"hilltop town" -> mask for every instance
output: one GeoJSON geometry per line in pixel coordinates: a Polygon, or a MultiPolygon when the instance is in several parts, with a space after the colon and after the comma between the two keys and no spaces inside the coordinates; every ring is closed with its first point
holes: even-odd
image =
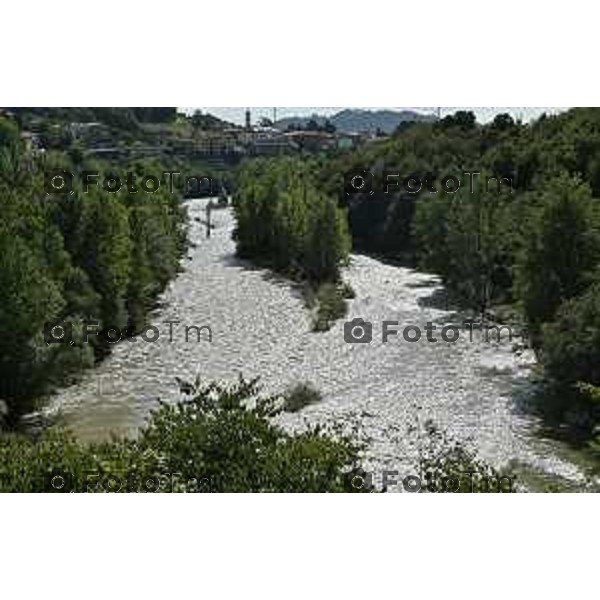
{"type": "MultiPolygon", "coordinates": [[[[215,164],[236,164],[244,156],[269,156],[300,153],[341,152],[352,150],[363,144],[388,137],[389,130],[365,126],[364,130],[352,131],[339,129],[328,119],[317,117],[303,120],[285,119],[275,122],[264,117],[255,121],[250,110],[245,111],[245,124],[238,125],[224,121],[212,115],[197,111],[192,114],[179,113],[175,108],[140,109],[136,108],[57,108],[35,109],[0,109],[0,113],[18,122],[25,145],[31,152],[44,152],[48,150],[79,151],[82,155],[109,158],[164,158],[174,156],[202,159],[215,164]]],[[[369,125],[377,121],[377,113],[357,111],[363,119],[365,114],[371,115],[369,125]]],[[[420,115],[398,113],[398,122],[405,121],[420,115]]],[[[385,124],[390,123],[387,112],[385,124]]],[[[347,110],[344,123],[348,122],[347,110]]]]}

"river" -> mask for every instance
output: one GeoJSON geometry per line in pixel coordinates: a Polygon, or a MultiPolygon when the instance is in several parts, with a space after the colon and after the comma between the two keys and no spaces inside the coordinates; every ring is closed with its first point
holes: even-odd
{"type": "Polygon", "coordinates": [[[215,229],[207,240],[204,226],[196,219],[203,219],[206,200],[189,200],[191,247],[183,261],[183,270],[163,294],[151,320],[161,333],[157,342],[122,341],[102,364],[85,374],[81,382],[54,395],[50,409],[61,413],[67,425],[83,440],[105,439],[110,432],[131,436],[142,426],[158,398],[169,402],[181,397],[176,377],[186,381],[235,380],[240,373],[248,378],[259,376],[266,392],[279,392],[298,382],[310,382],[322,392],[324,401],[280,418],[287,428],[301,427],[307,422],[338,422],[358,429],[358,436],[368,444],[363,463],[370,469],[412,470],[422,449],[424,425],[429,422],[455,440],[460,441],[497,467],[516,461],[538,471],[577,481],[583,477],[580,468],[566,458],[559,445],[536,436],[537,419],[520,408],[519,400],[530,390],[531,353],[514,353],[511,342],[487,342],[476,334],[471,341],[464,331],[456,343],[427,341],[424,329],[426,322],[463,324],[461,316],[439,306],[435,299],[444,291],[436,277],[355,254],[343,276],[357,294],[350,302],[347,320],[361,318],[373,324],[373,342],[353,345],[344,341],[344,320],[339,321],[327,333],[312,333],[310,317],[300,293],[285,280],[237,259],[231,235],[235,220],[229,208],[211,213],[215,229]],[[381,329],[384,319],[422,328],[423,336],[417,343],[408,343],[399,335],[382,344],[381,329]],[[211,327],[212,341],[204,334],[199,342],[192,332],[185,341],[185,326],[211,327]]]}

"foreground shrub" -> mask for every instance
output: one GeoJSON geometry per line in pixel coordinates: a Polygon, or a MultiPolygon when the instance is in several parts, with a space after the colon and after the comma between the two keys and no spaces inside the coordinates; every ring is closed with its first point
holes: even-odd
{"type": "Polygon", "coordinates": [[[468,450],[459,443],[448,441],[445,436],[434,427],[430,425],[428,433],[432,444],[429,450],[421,457],[420,468],[423,478],[422,492],[439,493],[515,493],[514,477],[507,473],[499,471],[477,458],[474,453],[468,450]]]}
{"type": "Polygon", "coordinates": [[[232,387],[215,384],[188,387],[190,399],[171,405],[163,404],[153,413],[147,426],[136,441],[116,440],[108,443],[85,446],[63,431],[48,431],[37,441],[13,434],[0,437],[0,492],[86,491],[235,492],[336,492],[355,491],[348,479],[357,468],[358,449],[349,440],[321,427],[315,427],[298,434],[289,434],[272,422],[271,417],[281,411],[281,400],[277,398],[260,398],[255,381],[241,381],[232,387]]]}

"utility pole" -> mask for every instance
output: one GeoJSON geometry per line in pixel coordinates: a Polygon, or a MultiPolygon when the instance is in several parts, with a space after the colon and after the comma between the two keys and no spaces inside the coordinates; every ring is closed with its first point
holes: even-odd
{"type": "Polygon", "coordinates": [[[207,203],[206,208],[206,235],[207,239],[211,237],[211,218],[212,200],[211,200],[207,203]]]}

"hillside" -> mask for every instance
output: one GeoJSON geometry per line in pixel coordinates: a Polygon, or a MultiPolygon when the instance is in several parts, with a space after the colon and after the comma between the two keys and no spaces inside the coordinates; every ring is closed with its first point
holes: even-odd
{"type": "Polygon", "coordinates": [[[389,134],[393,132],[401,122],[410,121],[430,121],[435,120],[435,116],[411,111],[400,111],[384,110],[374,111],[358,109],[345,109],[329,117],[315,115],[308,117],[290,117],[278,120],[277,126],[284,129],[291,125],[305,127],[310,120],[314,120],[321,126],[328,120],[335,126],[338,131],[347,132],[367,131],[374,134],[378,129],[389,134]]]}

